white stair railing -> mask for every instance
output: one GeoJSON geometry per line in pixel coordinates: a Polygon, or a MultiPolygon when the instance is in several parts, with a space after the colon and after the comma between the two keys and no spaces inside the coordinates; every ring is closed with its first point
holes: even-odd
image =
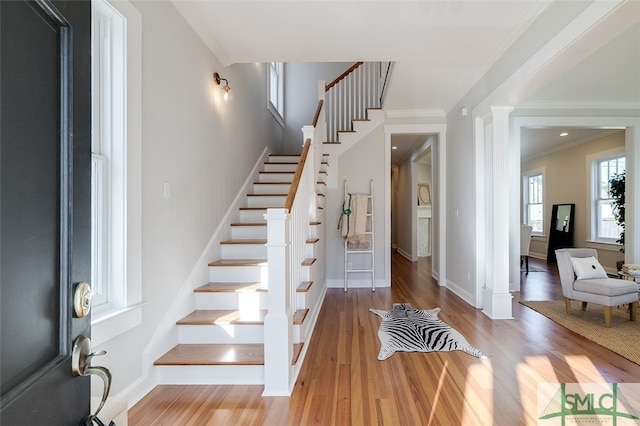
{"type": "Polygon", "coordinates": [[[326,86],[325,90],[327,130],[328,142],[338,142],[338,132],[352,130],[352,120],[367,120],[367,108],[381,108],[383,103],[385,90],[392,63],[388,62],[357,62],[344,73],[326,86]]]}
{"type": "Polygon", "coordinates": [[[319,102],[313,126],[306,126],[303,130],[305,141],[301,156],[284,208],[268,208],[265,217],[267,224],[267,244],[268,276],[267,313],[264,319],[264,396],[291,395],[298,371],[292,364],[293,353],[293,317],[296,310],[296,294],[298,285],[302,282],[302,263],[305,259],[305,246],[310,234],[310,222],[316,219],[316,183],[321,159],[320,146],[325,134],[324,123],[323,93],[319,102]]]}

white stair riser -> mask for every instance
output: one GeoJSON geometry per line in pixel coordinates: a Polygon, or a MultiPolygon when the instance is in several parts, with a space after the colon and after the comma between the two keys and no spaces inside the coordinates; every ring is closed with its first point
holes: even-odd
{"type": "Polygon", "coordinates": [[[309,308],[308,299],[309,292],[297,292],[296,295],[296,305],[297,309],[302,309],[309,308]]]}
{"type": "Polygon", "coordinates": [[[286,199],[286,193],[281,195],[265,196],[247,196],[247,207],[283,207],[286,199]]]}
{"type": "Polygon", "coordinates": [[[291,182],[295,173],[285,172],[281,173],[259,173],[259,181],[264,182],[291,182]]]}
{"type": "Polygon", "coordinates": [[[195,306],[196,310],[239,310],[242,305],[245,308],[253,307],[255,309],[267,309],[267,292],[225,293],[213,292],[211,293],[196,293],[195,306]]]}
{"type": "Polygon", "coordinates": [[[316,257],[315,255],[315,251],[316,247],[318,244],[317,243],[313,244],[307,243],[305,246],[305,258],[312,258],[316,257]]]}
{"type": "Polygon", "coordinates": [[[293,172],[297,169],[297,164],[295,163],[279,164],[265,163],[264,167],[264,171],[280,171],[293,172]]]}
{"type": "Polygon", "coordinates": [[[316,183],[316,192],[321,193],[325,193],[326,191],[326,184],[316,183]]]}
{"type": "Polygon", "coordinates": [[[231,227],[231,239],[267,239],[267,225],[263,226],[235,226],[231,227]]]}
{"type": "Polygon", "coordinates": [[[187,385],[259,385],[264,384],[264,366],[260,365],[243,365],[243,366],[236,365],[232,366],[156,366],[158,384],[187,385]]]}
{"type": "Polygon", "coordinates": [[[309,228],[309,238],[317,238],[319,233],[319,225],[311,225],[309,228]]]}
{"type": "Polygon", "coordinates": [[[277,154],[275,155],[270,155],[269,157],[269,161],[272,162],[291,162],[295,163],[299,162],[300,158],[300,155],[292,154],[291,155],[285,154],[277,154]]]}
{"type": "Polygon", "coordinates": [[[248,325],[238,325],[231,324],[227,325],[178,325],[179,335],[179,343],[184,344],[252,344],[250,343],[260,344],[264,343],[264,327],[262,324],[248,325]]]}
{"type": "Polygon", "coordinates": [[[301,274],[300,276],[302,281],[313,281],[312,276],[312,268],[316,267],[314,265],[310,266],[303,266],[301,269],[301,274]]]}
{"type": "Polygon", "coordinates": [[[309,335],[309,331],[310,323],[307,318],[303,323],[304,324],[294,325],[293,330],[293,343],[299,343],[303,342],[308,341],[306,337],[309,335]]]}
{"type": "Polygon", "coordinates": [[[264,215],[266,214],[266,210],[240,210],[240,222],[247,223],[252,223],[265,222],[264,215]]]}
{"type": "Polygon", "coordinates": [[[291,185],[288,183],[267,183],[263,184],[254,184],[253,189],[254,187],[254,193],[267,194],[287,194],[289,191],[291,185]]]}
{"type": "Polygon", "coordinates": [[[227,259],[256,259],[267,258],[267,247],[263,244],[221,244],[221,250],[222,258],[227,259]]]}
{"type": "Polygon", "coordinates": [[[267,268],[265,264],[264,266],[210,266],[209,270],[210,282],[260,282],[266,284],[267,282],[267,268]]]}

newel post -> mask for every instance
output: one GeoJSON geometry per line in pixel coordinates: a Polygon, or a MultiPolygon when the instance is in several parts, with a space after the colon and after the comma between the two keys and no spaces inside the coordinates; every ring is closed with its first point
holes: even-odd
{"type": "Polygon", "coordinates": [[[267,244],[268,276],[267,313],[264,319],[264,387],[263,396],[287,396],[291,394],[293,373],[292,361],[293,355],[293,323],[290,292],[291,281],[289,269],[290,259],[290,215],[287,209],[281,208],[268,209],[264,216],[267,222],[267,244]]]}

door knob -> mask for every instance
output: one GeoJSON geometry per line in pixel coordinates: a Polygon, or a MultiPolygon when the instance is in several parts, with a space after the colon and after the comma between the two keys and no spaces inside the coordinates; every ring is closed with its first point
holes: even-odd
{"type": "Polygon", "coordinates": [[[79,335],[74,342],[72,353],[72,371],[75,376],[83,376],[96,375],[102,379],[104,383],[103,395],[100,403],[96,411],[92,416],[97,417],[97,415],[103,407],[110,391],[112,377],[110,372],[106,367],[100,366],[92,366],[91,361],[93,357],[107,354],[104,350],[97,352],[91,352],[91,341],[87,336],[79,335]]]}

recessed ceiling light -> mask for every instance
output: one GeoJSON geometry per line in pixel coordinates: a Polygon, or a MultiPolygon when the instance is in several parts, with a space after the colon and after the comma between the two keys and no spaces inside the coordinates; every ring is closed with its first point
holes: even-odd
{"type": "Polygon", "coordinates": [[[560,134],[561,137],[568,136],[568,132],[564,132],[560,134]]]}
{"type": "Polygon", "coordinates": [[[392,149],[395,150],[397,149],[397,146],[392,146],[392,149]]]}

